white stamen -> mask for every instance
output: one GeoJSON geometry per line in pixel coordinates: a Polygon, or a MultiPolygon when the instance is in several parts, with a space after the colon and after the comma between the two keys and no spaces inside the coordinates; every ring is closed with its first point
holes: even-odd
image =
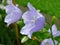
{"type": "Polygon", "coordinates": [[[37,17],[36,14],[33,18],[34,19],[30,21],[34,23],[37,17]]]}
{"type": "Polygon", "coordinates": [[[46,45],[50,45],[47,41],[46,44],[46,45]]]}

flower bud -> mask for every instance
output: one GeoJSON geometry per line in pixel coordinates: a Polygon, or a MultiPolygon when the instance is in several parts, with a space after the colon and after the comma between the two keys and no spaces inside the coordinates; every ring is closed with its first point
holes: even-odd
{"type": "Polygon", "coordinates": [[[54,15],[52,18],[52,24],[55,24],[56,20],[56,17],[54,15]]]}
{"type": "Polygon", "coordinates": [[[23,43],[27,41],[28,39],[28,37],[26,36],[24,36],[21,41],[21,43],[23,43]]]}

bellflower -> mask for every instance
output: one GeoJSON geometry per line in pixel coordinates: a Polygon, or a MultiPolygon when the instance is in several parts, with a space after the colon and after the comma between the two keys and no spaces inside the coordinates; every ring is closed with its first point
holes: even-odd
{"type": "Polygon", "coordinates": [[[20,9],[12,4],[12,0],[10,0],[10,4],[5,7],[5,8],[7,15],[5,18],[4,22],[6,22],[8,26],[12,23],[13,23],[17,21],[21,18],[22,13],[20,9]]]}
{"type": "MultiPolygon", "coordinates": [[[[53,41],[50,37],[49,39],[44,39],[41,44],[42,45],[54,45],[53,41]]],[[[55,45],[59,44],[58,43],[55,39],[54,42],[55,40],[55,45]]]]}
{"type": "Polygon", "coordinates": [[[28,35],[29,38],[31,38],[33,32],[35,32],[42,29],[43,28],[45,23],[45,19],[43,15],[37,11],[36,10],[29,2],[28,5],[27,5],[29,9],[29,10],[24,13],[22,17],[24,21],[25,25],[21,30],[20,33],[26,35],[28,35]]]}
{"type": "MultiPolygon", "coordinates": [[[[60,36],[60,31],[58,31],[56,26],[55,23],[52,27],[52,31],[53,37],[60,36]]],[[[51,32],[49,28],[48,32],[51,32]]]]}

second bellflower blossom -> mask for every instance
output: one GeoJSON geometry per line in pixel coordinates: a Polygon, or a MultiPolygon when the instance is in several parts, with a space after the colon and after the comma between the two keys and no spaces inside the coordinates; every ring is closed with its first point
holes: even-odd
{"type": "MultiPolygon", "coordinates": [[[[50,37],[49,39],[44,39],[41,44],[42,45],[54,45],[53,41],[50,37]]],[[[55,45],[59,44],[58,43],[55,39],[54,42],[55,40],[55,45]]]]}
{"type": "Polygon", "coordinates": [[[10,4],[5,7],[5,8],[7,15],[5,18],[4,22],[6,22],[8,26],[12,23],[16,22],[17,21],[21,18],[22,14],[21,10],[17,7],[12,4],[12,0],[10,0],[10,4]]]}
{"type": "Polygon", "coordinates": [[[37,12],[35,8],[29,3],[28,2],[28,6],[29,10],[24,13],[22,17],[24,21],[25,25],[21,30],[20,33],[26,35],[28,35],[29,38],[31,38],[33,32],[35,32],[42,29],[43,28],[45,23],[45,19],[43,15],[41,13],[37,12]]]}
{"type": "MultiPolygon", "coordinates": [[[[52,33],[54,37],[59,36],[60,36],[60,31],[58,31],[56,26],[55,23],[52,27],[52,33]]],[[[48,32],[51,32],[49,28],[48,32]]]]}

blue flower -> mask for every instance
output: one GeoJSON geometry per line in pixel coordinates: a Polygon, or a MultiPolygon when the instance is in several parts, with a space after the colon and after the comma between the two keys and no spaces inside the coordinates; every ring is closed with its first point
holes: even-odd
{"type": "MultiPolygon", "coordinates": [[[[54,45],[54,44],[51,38],[47,39],[44,39],[41,44],[42,45],[54,45]]],[[[54,42],[55,40],[55,45],[59,44],[58,43],[55,39],[54,42]]]]}
{"type": "Polygon", "coordinates": [[[12,4],[7,5],[5,8],[7,14],[4,21],[5,22],[7,23],[7,27],[8,26],[12,23],[16,22],[17,21],[21,18],[22,14],[21,10],[17,7],[15,6],[11,3],[12,4]]]}
{"type": "Polygon", "coordinates": [[[36,10],[29,2],[28,5],[27,5],[29,9],[29,10],[24,13],[22,17],[24,21],[25,25],[21,30],[20,33],[26,35],[28,35],[29,38],[31,38],[33,32],[35,32],[41,30],[44,26],[45,22],[45,18],[42,14],[37,11],[36,10]]]}
{"type": "MultiPolygon", "coordinates": [[[[54,25],[56,24],[52,25],[52,31],[53,37],[60,36],[60,31],[58,31],[56,25],[54,25]]],[[[51,32],[49,28],[48,32],[51,32]]]]}

